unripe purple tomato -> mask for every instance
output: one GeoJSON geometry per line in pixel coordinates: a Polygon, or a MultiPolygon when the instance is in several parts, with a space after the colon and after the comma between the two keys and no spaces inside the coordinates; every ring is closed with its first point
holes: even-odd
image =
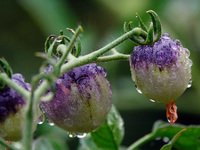
{"type": "MultiPolygon", "coordinates": [[[[190,53],[188,49],[184,48],[181,44],[179,40],[174,40],[170,38],[169,34],[166,33],[161,36],[160,40],[151,45],[140,45],[135,47],[131,55],[130,60],[130,66],[131,70],[132,78],[136,85],[139,91],[140,91],[147,97],[153,101],[160,103],[165,103],[168,108],[167,110],[171,108],[177,108],[174,106],[174,102],[186,89],[186,88],[191,86],[191,70],[192,62],[189,58],[190,53]]],[[[177,109],[172,109],[175,110],[177,109]]]]}
{"type": "MultiPolygon", "coordinates": [[[[22,137],[22,133],[24,128],[25,116],[25,112],[26,100],[19,94],[13,89],[9,87],[5,87],[4,89],[0,90],[0,137],[8,141],[17,141],[21,139],[22,137]]],[[[30,84],[26,83],[24,77],[20,74],[13,74],[12,76],[12,80],[19,85],[28,91],[32,90],[30,84]]],[[[37,119],[35,119],[34,124],[34,130],[36,127],[37,123],[37,119]]]]}
{"type": "MultiPolygon", "coordinates": [[[[56,92],[54,97],[52,100],[45,102],[41,102],[42,109],[46,116],[48,120],[51,120],[54,124],[67,131],[71,133],[87,133],[97,129],[102,125],[111,107],[111,92],[110,85],[106,78],[106,73],[105,69],[94,64],[90,64],[75,68],[72,70],[67,72],[59,78],[56,82],[56,92]]],[[[51,66],[45,70],[48,72],[52,69],[51,66]]]]}

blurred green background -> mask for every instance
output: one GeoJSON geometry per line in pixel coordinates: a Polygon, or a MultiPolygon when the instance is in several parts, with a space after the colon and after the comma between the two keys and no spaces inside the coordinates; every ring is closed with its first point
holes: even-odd
{"type": "MultiPolygon", "coordinates": [[[[123,22],[133,21],[135,26],[137,26],[135,15],[137,11],[147,25],[150,20],[149,15],[144,12],[150,9],[155,11],[159,14],[163,28],[163,33],[166,32],[170,34],[172,38],[181,40],[183,46],[189,49],[191,53],[190,57],[193,61],[192,72],[193,84],[191,88],[187,89],[183,95],[176,102],[178,109],[179,118],[177,122],[187,125],[192,124],[200,124],[200,81],[199,77],[200,73],[200,8],[200,1],[198,0],[116,0],[31,0],[0,0],[0,57],[5,57],[13,69],[14,73],[20,72],[25,76],[27,81],[30,81],[31,77],[39,72],[39,68],[42,62],[40,58],[35,57],[35,52],[43,52],[45,39],[52,34],[59,35],[59,30],[64,30],[64,34],[70,34],[66,31],[66,27],[75,29],[80,23],[83,27],[84,31],[81,37],[82,43],[82,54],[86,54],[103,46],[123,34],[123,22]]],[[[154,122],[159,119],[166,120],[165,113],[165,105],[150,102],[146,97],[137,92],[132,81],[128,62],[120,62],[115,61],[111,62],[98,64],[106,68],[113,93],[112,100],[117,107],[125,121],[125,137],[122,145],[129,145],[137,139],[150,132],[154,122]]],[[[68,139],[66,132],[55,127],[45,125],[38,125],[38,129],[35,134],[35,136],[41,135],[55,138],[60,143],[65,145],[67,140],[70,149],[79,139],[68,139]]],[[[128,40],[116,48],[117,50],[124,53],[131,53],[134,43],[128,40]]]]}

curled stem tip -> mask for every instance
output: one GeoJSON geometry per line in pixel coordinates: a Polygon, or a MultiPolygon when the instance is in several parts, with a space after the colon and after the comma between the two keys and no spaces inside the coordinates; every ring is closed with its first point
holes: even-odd
{"type": "Polygon", "coordinates": [[[168,122],[172,124],[173,123],[175,123],[178,117],[177,112],[177,106],[175,105],[175,101],[172,102],[167,104],[166,105],[166,114],[168,122]]]}
{"type": "MultiPolygon", "coordinates": [[[[146,27],[144,23],[140,17],[138,13],[136,13],[136,16],[139,23],[139,27],[143,32],[142,31],[140,35],[133,35],[130,39],[134,42],[139,45],[150,45],[159,40],[161,36],[161,25],[159,17],[153,10],[150,10],[146,12],[150,15],[152,23],[150,23],[150,25],[149,29],[146,27]]],[[[125,32],[135,29],[131,26],[132,24],[132,22],[129,22],[126,28],[126,23],[124,23],[124,32],[127,33],[125,32]]]]}

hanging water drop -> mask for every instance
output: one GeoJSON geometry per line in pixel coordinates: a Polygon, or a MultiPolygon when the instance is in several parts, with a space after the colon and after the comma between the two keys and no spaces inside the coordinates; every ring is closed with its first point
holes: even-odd
{"type": "Polygon", "coordinates": [[[75,133],[70,133],[68,134],[69,138],[73,138],[77,136],[77,134],[75,133]]]}
{"type": "Polygon", "coordinates": [[[142,94],[142,91],[138,88],[136,84],[135,83],[135,87],[138,93],[142,94]]]}
{"type": "Polygon", "coordinates": [[[137,92],[140,94],[142,94],[142,91],[138,88],[136,88],[137,92]]]}
{"type": "Polygon", "coordinates": [[[50,126],[54,126],[54,124],[52,120],[48,119],[47,120],[47,121],[50,126]]]}
{"type": "Polygon", "coordinates": [[[79,138],[83,138],[88,134],[85,133],[79,133],[75,135],[79,138]]]}
{"type": "Polygon", "coordinates": [[[37,124],[43,124],[45,120],[45,115],[42,113],[38,120],[37,124]]]}
{"type": "Polygon", "coordinates": [[[187,88],[190,88],[192,85],[192,77],[190,77],[190,80],[187,86],[187,88]]]}
{"type": "Polygon", "coordinates": [[[155,102],[155,100],[151,99],[150,100],[151,102],[155,102]]]}

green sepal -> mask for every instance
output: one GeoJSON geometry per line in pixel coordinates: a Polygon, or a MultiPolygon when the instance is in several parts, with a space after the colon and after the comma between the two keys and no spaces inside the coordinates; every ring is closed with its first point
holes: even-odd
{"type": "Polygon", "coordinates": [[[144,31],[148,32],[148,30],[146,26],[142,20],[138,13],[136,13],[136,16],[138,20],[139,24],[139,25],[144,31]]]}
{"type": "MultiPolygon", "coordinates": [[[[7,61],[6,62],[5,58],[0,58],[0,73],[3,72],[5,72],[9,78],[12,78],[12,75],[13,73],[11,68],[7,61]]],[[[6,86],[5,82],[4,84],[3,81],[0,80],[0,90],[5,88],[6,86]]]]}
{"type": "Polygon", "coordinates": [[[161,24],[160,19],[156,12],[155,12],[152,10],[148,10],[147,13],[149,13],[153,23],[154,28],[154,32],[156,36],[154,40],[155,42],[159,40],[161,36],[161,31],[162,33],[161,28],[161,24]]]}
{"type": "Polygon", "coordinates": [[[51,35],[46,39],[45,44],[45,52],[48,53],[48,49],[50,48],[50,40],[55,37],[55,35],[51,35]]]}
{"type": "Polygon", "coordinates": [[[6,73],[10,79],[11,77],[12,79],[12,75],[13,73],[11,68],[7,61],[6,62],[5,58],[0,58],[0,65],[2,69],[2,71],[6,73]]]}
{"type": "MultiPolygon", "coordinates": [[[[140,34],[135,34],[130,37],[131,40],[135,43],[139,45],[150,45],[159,40],[161,36],[161,25],[160,20],[158,16],[154,11],[150,10],[146,12],[149,13],[152,21],[154,23],[150,23],[150,25],[149,29],[147,28],[142,20],[138,14],[139,13],[136,13],[136,17],[137,17],[139,23],[139,27],[141,30],[140,34]]],[[[133,28],[132,26],[132,22],[130,21],[126,28],[126,21],[124,24],[123,28],[125,33],[138,27],[133,28]]]]}
{"type": "Polygon", "coordinates": [[[149,45],[153,44],[154,41],[153,38],[154,40],[153,36],[154,38],[153,32],[154,34],[153,30],[154,31],[153,23],[151,21],[150,25],[149,30],[146,41],[145,43],[149,45]]]}

